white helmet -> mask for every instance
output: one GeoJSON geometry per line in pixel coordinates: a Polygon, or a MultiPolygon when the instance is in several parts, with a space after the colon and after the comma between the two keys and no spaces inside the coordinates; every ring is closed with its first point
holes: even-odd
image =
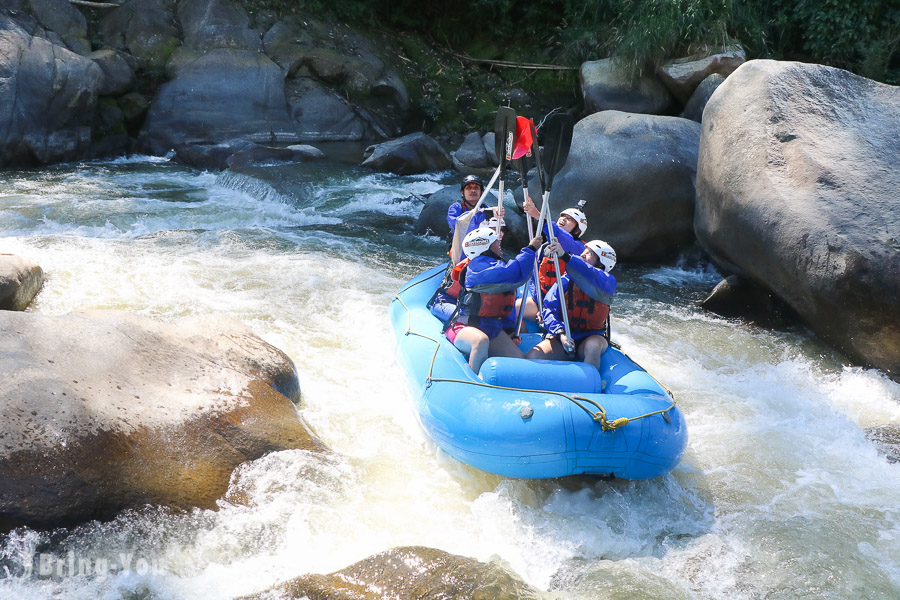
{"type": "Polygon", "coordinates": [[[488,220],[485,226],[489,227],[495,230],[498,230],[498,227],[506,227],[506,223],[504,219],[499,218],[495,216],[488,220]]]}
{"type": "Polygon", "coordinates": [[[579,208],[569,208],[561,211],[560,215],[566,215],[573,219],[576,223],[579,236],[584,234],[587,229],[587,220],[585,215],[579,208]]]}
{"type": "Polygon", "coordinates": [[[467,233],[463,241],[463,250],[465,254],[469,259],[473,259],[486,251],[491,245],[495,241],[499,239],[499,234],[495,229],[481,225],[480,227],[467,233]]]}
{"type": "Polygon", "coordinates": [[[585,244],[598,258],[601,265],[605,272],[609,273],[613,269],[617,262],[617,257],[614,249],[607,243],[601,240],[592,240],[585,244]]]}

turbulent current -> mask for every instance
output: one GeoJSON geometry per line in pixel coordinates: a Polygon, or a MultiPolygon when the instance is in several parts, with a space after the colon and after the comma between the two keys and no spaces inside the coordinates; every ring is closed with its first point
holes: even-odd
{"type": "Polygon", "coordinates": [[[29,311],[53,315],[86,309],[122,309],[165,321],[196,313],[234,317],[292,358],[300,375],[303,417],[335,453],[278,452],[240,467],[217,511],[176,512],[150,507],[121,514],[113,521],[46,533],[20,528],[0,538],[0,598],[233,598],[302,574],[331,572],[396,545],[424,545],[486,561],[500,560],[527,582],[557,598],[674,599],[900,598],[900,464],[890,463],[864,435],[867,428],[900,420],[900,387],[879,372],[853,367],[801,328],[771,331],[704,313],[694,305],[721,277],[697,258],[659,266],[620,264],[615,271],[620,286],[613,308],[613,336],[629,355],[675,392],[691,436],[683,461],[670,475],[651,481],[507,480],[482,473],[443,456],[420,429],[403,374],[395,363],[387,310],[394,293],[411,276],[444,260],[444,242],[412,233],[421,202],[414,198],[457,180],[454,174],[393,177],[338,164],[279,166],[212,175],[146,158],[0,173],[0,252],[20,255],[43,267],[47,280],[29,311]]]}

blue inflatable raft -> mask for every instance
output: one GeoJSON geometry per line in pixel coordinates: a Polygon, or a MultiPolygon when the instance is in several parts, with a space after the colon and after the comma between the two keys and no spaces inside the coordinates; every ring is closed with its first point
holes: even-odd
{"type": "MultiPolygon", "coordinates": [[[[516,478],[548,478],[587,474],[642,480],[665,474],[679,463],[687,442],[687,427],[671,393],[619,350],[611,346],[604,355],[600,370],[580,362],[542,361],[491,357],[483,365],[480,378],[468,367],[467,358],[442,335],[443,324],[425,307],[446,271],[446,265],[433,268],[411,280],[397,293],[390,306],[390,316],[397,343],[397,358],[407,374],[421,425],[441,449],[458,460],[489,473],[516,478]]],[[[526,351],[540,340],[539,334],[525,334],[521,347],[526,351]]]]}

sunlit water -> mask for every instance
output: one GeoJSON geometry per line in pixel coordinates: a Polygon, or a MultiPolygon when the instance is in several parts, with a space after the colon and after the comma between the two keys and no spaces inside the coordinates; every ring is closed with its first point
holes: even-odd
{"type": "Polygon", "coordinates": [[[21,255],[41,265],[48,279],[30,310],[53,315],[89,308],[123,309],[165,321],[192,314],[219,314],[237,318],[294,359],[302,382],[302,415],[335,453],[278,452],[240,467],[219,510],[178,513],[152,508],[124,513],[111,522],[48,533],[19,529],[0,539],[0,598],[232,598],[301,574],[330,572],[396,545],[424,545],[484,560],[498,558],[529,583],[564,598],[683,599],[900,598],[900,467],[885,460],[864,436],[864,428],[900,420],[900,387],[878,372],[842,366],[842,359],[802,330],[770,332],[704,313],[694,305],[721,277],[697,261],[654,267],[620,264],[613,325],[615,339],[637,361],[674,391],[687,420],[691,439],[683,462],[668,476],[646,482],[605,482],[584,478],[534,482],[502,479],[473,470],[440,454],[419,428],[403,375],[395,363],[386,310],[394,292],[411,276],[443,260],[443,242],[411,233],[421,204],[409,195],[429,193],[456,179],[450,174],[399,178],[339,165],[284,166],[212,175],[148,158],[0,174],[0,252],[21,255]]]}

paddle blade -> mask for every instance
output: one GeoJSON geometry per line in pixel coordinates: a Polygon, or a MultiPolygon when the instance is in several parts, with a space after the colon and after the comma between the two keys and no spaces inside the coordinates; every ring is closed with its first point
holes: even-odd
{"type": "Polygon", "coordinates": [[[531,134],[530,120],[521,116],[516,116],[516,123],[515,143],[512,153],[512,159],[518,159],[524,156],[531,154],[532,139],[531,134]]]}
{"type": "Polygon", "coordinates": [[[495,122],[495,151],[499,163],[502,167],[508,161],[512,160],[512,154],[516,129],[516,115],[514,110],[509,107],[499,107],[495,122]]]}
{"type": "Polygon", "coordinates": [[[534,159],[538,178],[542,192],[546,189],[544,169],[542,164],[541,153],[539,144],[537,131],[533,119],[530,122],[530,129],[532,137],[532,155],[534,159]]]}
{"type": "Polygon", "coordinates": [[[565,113],[556,113],[548,118],[544,133],[544,167],[546,174],[546,186],[545,191],[549,191],[552,185],[553,178],[566,162],[571,144],[574,124],[573,117],[565,113]]]}

